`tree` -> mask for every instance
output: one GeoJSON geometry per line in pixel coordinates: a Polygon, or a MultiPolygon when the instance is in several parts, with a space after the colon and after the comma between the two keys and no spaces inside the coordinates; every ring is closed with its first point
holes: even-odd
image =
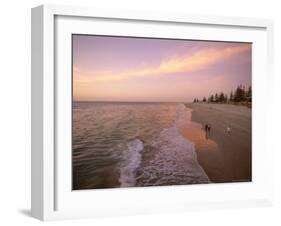
{"type": "Polygon", "coordinates": [[[246,101],[247,97],[246,99],[246,95],[245,86],[242,86],[241,84],[242,94],[242,100],[240,101],[246,101]]]}
{"type": "Polygon", "coordinates": [[[243,87],[241,86],[243,85],[240,85],[236,88],[234,96],[234,102],[240,102],[244,100],[245,100],[245,91],[243,87]]]}
{"type": "Polygon", "coordinates": [[[228,101],[228,97],[226,93],[224,97],[224,102],[227,103],[228,101]]]}
{"type": "Polygon", "coordinates": [[[232,91],[231,91],[229,100],[230,102],[234,101],[234,96],[232,91]]]}
{"type": "Polygon", "coordinates": [[[214,95],[211,95],[210,98],[210,102],[214,102],[214,95]]]}
{"type": "Polygon", "coordinates": [[[225,97],[223,92],[221,92],[218,98],[219,103],[220,102],[224,102],[225,101],[225,97]]]}
{"type": "Polygon", "coordinates": [[[218,99],[218,94],[216,92],[214,100],[216,102],[218,102],[219,98],[218,99]]]}
{"type": "Polygon", "coordinates": [[[214,96],[212,94],[208,99],[209,104],[210,103],[214,102],[214,96]]]}
{"type": "Polygon", "coordinates": [[[246,93],[246,97],[247,101],[251,102],[252,100],[252,91],[251,86],[249,86],[247,92],[246,93]]]}
{"type": "Polygon", "coordinates": [[[206,97],[203,97],[203,102],[206,102],[206,97]]]}

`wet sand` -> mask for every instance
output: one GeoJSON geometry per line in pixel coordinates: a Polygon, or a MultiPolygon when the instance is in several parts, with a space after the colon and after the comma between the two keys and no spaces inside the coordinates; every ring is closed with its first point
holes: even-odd
{"type": "Polygon", "coordinates": [[[185,137],[194,143],[197,154],[198,161],[205,171],[211,181],[216,183],[225,182],[251,181],[252,177],[251,146],[251,109],[243,106],[238,106],[223,104],[212,104],[190,103],[185,106],[192,109],[192,119],[195,123],[191,123],[191,127],[183,129],[181,132],[185,137]],[[203,127],[206,124],[211,124],[211,130],[208,138],[203,127]],[[231,134],[229,135],[226,130],[229,125],[231,128],[231,134]]]}

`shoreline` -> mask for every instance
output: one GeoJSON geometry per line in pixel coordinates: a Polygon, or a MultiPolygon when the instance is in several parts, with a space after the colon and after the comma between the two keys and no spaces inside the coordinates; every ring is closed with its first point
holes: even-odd
{"type": "Polygon", "coordinates": [[[212,104],[190,103],[184,105],[192,110],[192,114],[191,119],[195,126],[181,130],[182,135],[194,143],[198,161],[210,179],[212,183],[233,182],[247,182],[252,180],[251,142],[251,109],[244,106],[221,104],[212,104]],[[206,137],[205,130],[201,127],[207,124],[211,124],[211,131],[209,137],[206,137]],[[229,135],[226,130],[229,125],[231,128],[231,134],[229,135]]]}

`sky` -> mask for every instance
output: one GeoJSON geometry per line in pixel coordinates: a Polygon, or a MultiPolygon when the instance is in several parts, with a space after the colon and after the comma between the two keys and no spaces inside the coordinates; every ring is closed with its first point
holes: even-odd
{"type": "Polygon", "coordinates": [[[181,40],[142,38],[101,36],[87,35],[73,35],[73,97],[74,101],[110,101],[155,102],[186,102],[191,101],[195,98],[201,99],[205,96],[208,97],[212,94],[222,92],[229,94],[233,90],[241,83],[247,87],[251,85],[252,45],[247,43],[222,42],[190,40],[181,40]]]}

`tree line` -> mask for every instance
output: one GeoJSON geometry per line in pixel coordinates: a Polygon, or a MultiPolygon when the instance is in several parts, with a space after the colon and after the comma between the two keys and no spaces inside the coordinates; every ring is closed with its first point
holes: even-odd
{"type": "Polygon", "coordinates": [[[229,96],[226,94],[222,92],[213,94],[207,98],[205,97],[202,98],[202,100],[195,98],[193,102],[195,103],[199,102],[218,103],[228,103],[230,102],[235,103],[239,103],[246,102],[251,103],[252,101],[252,89],[250,85],[246,90],[246,87],[240,84],[241,85],[238,85],[234,92],[232,90],[229,95],[229,96]]]}

